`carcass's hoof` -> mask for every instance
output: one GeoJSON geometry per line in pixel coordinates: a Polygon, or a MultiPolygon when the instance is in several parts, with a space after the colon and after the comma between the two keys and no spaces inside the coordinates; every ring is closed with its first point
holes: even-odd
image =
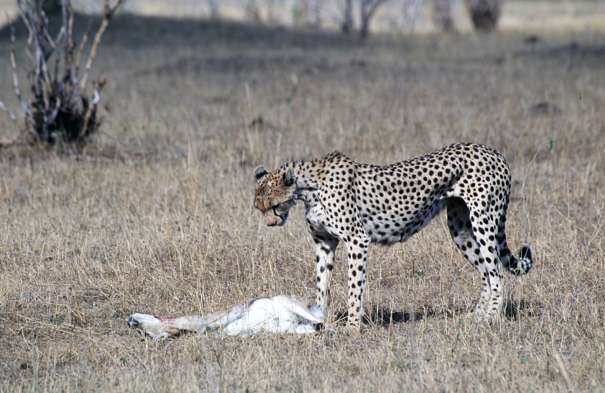
{"type": "Polygon", "coordinates": [[[131,315],[128,319],[128,326],[132,328],[134,328],[139,327],[140,323],[139,321],[132,316],[131,315]]]}

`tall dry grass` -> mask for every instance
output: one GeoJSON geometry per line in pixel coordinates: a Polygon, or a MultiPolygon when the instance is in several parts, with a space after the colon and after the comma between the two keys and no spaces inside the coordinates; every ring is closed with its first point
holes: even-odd
{"type": "MultiPolygon", "coordinates": [[[[603,391],[605,382],[605,261],[604,256],[605,127],[604,33],[552,34],[529,46],[522,35],[379,38],[364,47],[331,35],[127,16],[116,20],[100,56],[99,71],[112,77],[105,96],[110,100],[103,133],[95,144],[79,155],[19,150],[0,150],[0,391],[523,391],[603,391]],[[408,242],[388,248],[372,247],[366,303],[370,319],[362,335],[264,336],[247,339],[187,336],[159,343],[143,340],[125,325],[132,311],[171,315],[212,311],[259,296],[283,293],[310,299],[314,296],[312,248],[299,207],[283,229],[268,229],[252,208],[254,166],[262,163],[273,167],[288,159],[316,157],[337,149],[361,161],[384,163],[405,159],[459,140],[486,143],[502,151],[512,164],[514,185],[507,232],[512,247],[529,241],[536,251],[534,271],[522,278],[505,277],[508,294],[506,318],[489,327],[466,316],[479,296],[479,276],[455,249],[441,217],[408,242]],[[543,101],[561,110],[545,114],[532,106],[543,101]]],[[[333,285],[332,317],[345,310],[345,269],[339,252],[333,285]]],[[[10,136],[11,124],[1,119],[2,136],[10,136]]],[[[10,91],[9,81],[3,78],[0,91],[10,91]]],[[[4,54],[8,40],[3,32],[0,47],[4,54]]]]}

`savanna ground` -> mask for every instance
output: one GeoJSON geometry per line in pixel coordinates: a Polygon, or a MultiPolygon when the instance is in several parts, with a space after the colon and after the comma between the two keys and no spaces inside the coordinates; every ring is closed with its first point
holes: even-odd
{"type": "MultiPolygon", "coordinates": [[[[101,135],[80,154],[3,149],[0,157],[0,391],[440,391],[605,391],[605,201],[605,34],[601,32],[544,32],[537,43],[526,43],[527,32],[506,32],[491,36],[460,35],[376,36],[366,45],[332,34],[124,15],[114,21],[102,47],[97,70],[110,79],[104,95],[108,106],[101,135]],[[372,247],[366,303],[369,320],[361,336],[333,335],[233,338],[185,336],[160,343],[145,340],[125,325],[131,312],[173,315],[213,311],[263,295],[292,294],[311,300],[315,296],[313,250],[299,206],[285,228],[267,228],[252,206],[254,167],[262,163],[272,167],[288,159],[316,157],[337,149],[361,161],[385,163],[408,158],[459,140],[494,145],[510,160],[514,182],[507,231],[513,249],[529,241],[535,250],[535,270],[520,279],[505,275],[508,296],[505,319],[493,325],[481,325],[468,316],[479,294],[479,276],[452,244],[442,216],[408,242],[388,248],[372,247]]],[[[342,253],[337,255],[331,319],[345,310],[346,279],[342,253]]],[[[11,92],[7,56],[1,56],[1,90],[6,98],[11,92]]],[[[14,126],[3,116],[0,137],[11,137],[14,126]]],[[[8,32],[3,30],[0,41],[1,53],[8,53],[8,32]]]]}

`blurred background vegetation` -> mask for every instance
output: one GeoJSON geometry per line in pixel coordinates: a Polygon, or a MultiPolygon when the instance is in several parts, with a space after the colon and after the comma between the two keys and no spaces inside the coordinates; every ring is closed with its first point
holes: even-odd
{"type": "MultiPolygon", "coordinates": [[[[469,8],[491,6],[502,7],[498,27],[505,30],[518,28],[535,29],[581,29],[605,27],[605,1],[599,0],[417,0],[175,0],[171,1],[157,0],[127,0],[122,11],[141,15],[186,18],[218,18],[233,21],[248,21],[270,25],[316,28],[331,30],[340,30],[346,18],[347,5],[351,3],[353,22],[357,27],[361,23],[360,12],[362,7],[377,7],[372,23],[372,31],[395,33],[428,33],[443,29],[444,11],[452,20],[452,29],[460,32],[472,30],[472,22],[469,16],[469,8]]],[[[77,11],[85,13],[100,13],[103,1],[89,0],[73,0],[72,4],[77,11]]],[[[16,15],[17,8],[14,0],[0,0],[0,11],[11,16],[16,15]]],[[[47,3],[60,3],[60,0],[46,0],[47,3]]]]}

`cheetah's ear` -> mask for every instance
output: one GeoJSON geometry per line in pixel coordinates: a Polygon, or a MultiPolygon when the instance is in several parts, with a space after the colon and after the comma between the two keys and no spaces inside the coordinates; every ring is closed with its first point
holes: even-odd
{"type": "Polygon", "coordinates": [[[283,175],[283,182],[286,187],[289,187],[293,185],[295,181],[295,177],[293,172],[292,169],[288,169],[283,175]]]}
{"type": "Polygon", "coordinates": [[[268,174],[268,171],[262,166],[260,166],[255,169],[255,179],[258,180],[259,180],[268,174]]]}

